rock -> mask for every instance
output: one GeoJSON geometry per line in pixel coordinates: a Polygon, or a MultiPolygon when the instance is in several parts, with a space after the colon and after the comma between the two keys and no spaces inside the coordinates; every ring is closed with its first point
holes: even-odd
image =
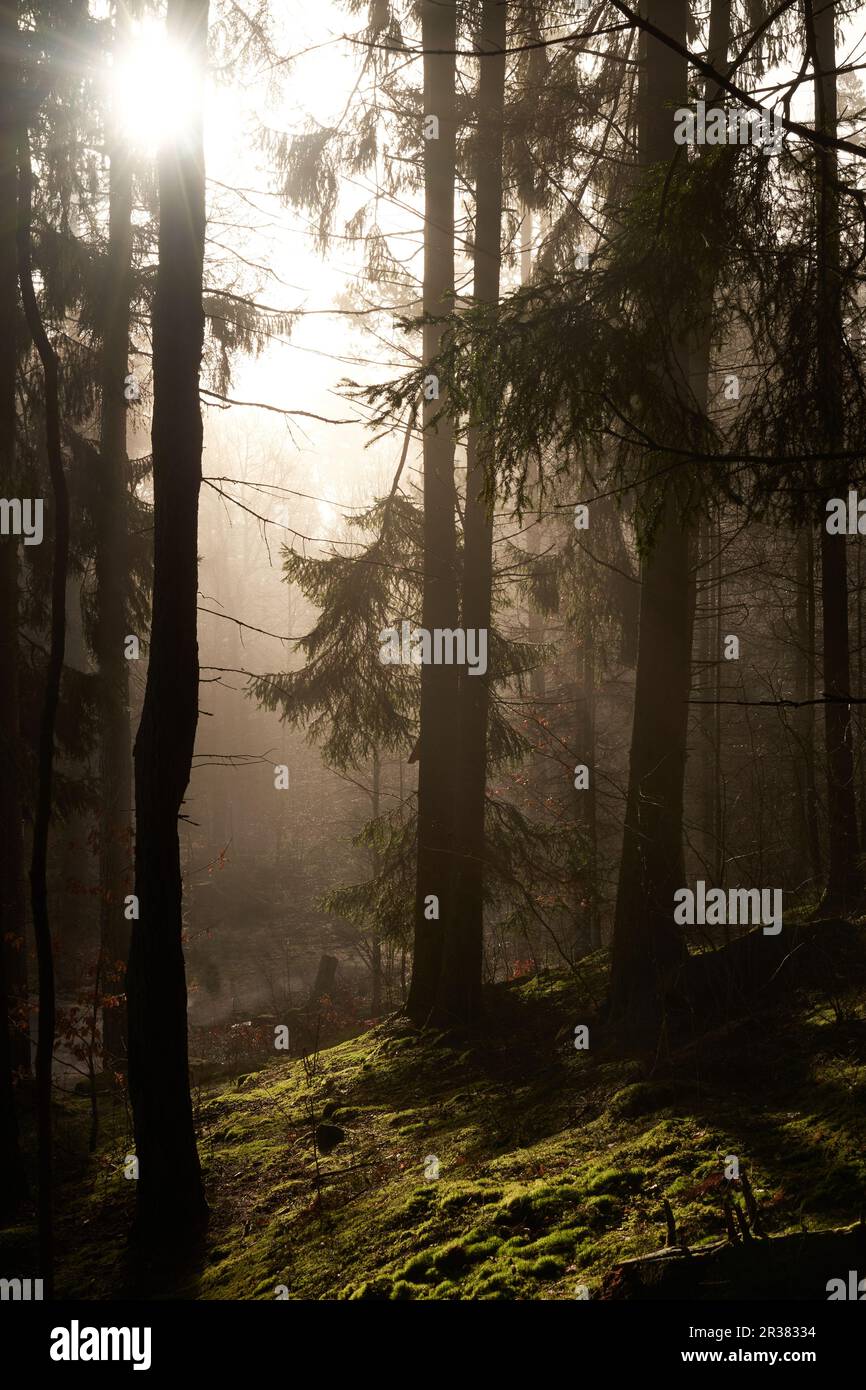
{"type": "Polygon", "coordinates": [[[740,1243],[720,1242],[703,1250],[667,1249],[620,1262],[605,1275],[599,1296],[601,1300],[827,1300],[830,1280],[851,1270],[866,1270],[866,1228],[856,1224],[846,1228],[809,1233],[796,1233],[740,1243]]]}
{"type": "Polygon", "coordinates": [[[318,1149],[322,1154],[328,1154],[346,1138],[345,1132],[340,1126],[330,1123],[321,1122],[317,1128],[315,1136],[318,1149]]]}

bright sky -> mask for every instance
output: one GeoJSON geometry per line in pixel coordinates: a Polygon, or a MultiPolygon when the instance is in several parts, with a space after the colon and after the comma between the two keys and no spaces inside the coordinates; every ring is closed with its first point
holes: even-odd
{"type": "MultiPolygon", "coordinates": [[[[329,311],[357,277],[362,263],[361,249],[336,236],[326,260],[314,248],[306,215],[286,208],[270,193],[266,160],[255,147],[253,133],[259,121],[281,132],[301,131],[311,119],[326,127],[342,114],[356,81],[364,51],[341,37],[365,22],[331,0],[282,0],[277,48],[298,57],[289,65],[228,86],[208,81],[205,102],[206,157],[209,180],[210,237],[273,273],[250,271],[261,302],[283,309],[306,309],[289,338],[273,343],[262,358],[237,361],[232,397],[343,418],[357,411],[339,396],[338,385],[344,375],[366,380],[388,374],[383,368],[353,363],[353,357],[391,359],[391,353],[329,311]]],[[[181,56],[167,49],[161,21],[149,20],[138,26],[134,46],[118,66],[113,96],[130,137],[149,149],[185,120],[196,93],[181,56]]],[[[367,502],[387,485],[400,448],[397,435],[365,452],[368,436],[362,429],[298,420],[286,447],[311,492],[348,503],[367,502]]],[[[344,181],[335,228],[338,234],[369,192],[362,181],[344,181]]],[[[839,47],[842,62],[863,59],[864,36],[848,28],[839,47]]],[[[404,209],[390,208],[386,213],[390,226],[416,232],[421,222],[404,209]]],[[[797,92],[792,113],[801,120],[810,116],[810,83],[797,92]]],[[[319,510],[324,535],[338,527],[339,509],[323,502],[319,510]]],[[[266,418],[263,412],[232,410],[233,422],[266,418]]],[[[786,74],[771,72],[762,85],[765,91],[786,74]]],[[[411,240],[398,245],[402,256],[411,248],[411,240]]],[[[243,289],[255,287],[251,277],[243,289]]]]}

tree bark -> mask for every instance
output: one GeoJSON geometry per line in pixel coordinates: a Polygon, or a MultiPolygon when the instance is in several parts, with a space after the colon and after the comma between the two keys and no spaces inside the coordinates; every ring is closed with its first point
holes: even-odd
{"type": "MultiPolygon", "coordinates": [[[[19,1015],[27,1015],[23,846],[19,764],[18,603],[18,537],[0,538],[0,1216],[11,1214],[27,1191],[21,1158],[12,1072],[25,1062],[29,1070],[29,1038],[21,1031],[19,1015]]],[[[15,496],[18,490],[15,478],[17,265],[16,234],[16,114],[14,103],[18,35],[17,0],[0,4],[0,491],[5,498],[15,496]]]]}
{"type": "MultiPolygon", "coordinates": [[[[182,939],[182,894],[178,818],[189,779],[198,717],[197,534],[203,432],[199,398],[199,376],[203,342],[202,270],[205,227],[205,175],[200,91],[196,117],[160,151],[158,170],[160,214],[159,255],[153,315],[153,368],[154,588],[148,671],[142,714],[135,745],[136,841],[135,884],[139,918],[133,925],[128,972],[129,1081],[138,1161],[138,1228],[143,1238],[168,1239],[200,1226],[206,1215],[189,1088],[186,983],[182,939]]],[[[196,70],[204,70],[209,0],[168,0],[168,37],[184,48],[196,70]]]]}
{"type": "MultiPolygon", "coordinates": [[[[625,824],[612,949],[611,1004],[615,1013],[641,1019],[658,1009],[667,978],[684,959],[684,941],[673,921],[674,891],[685,884],[682,828],[694,607],[691,530],[683,520],[676,483],[667,484],[656,542],[643,561],[634,715],[625,824]]],[[[651,36],[647,36],[639,138],[642,160],[647,165],[669,164],[676,156],[671,109],[687,104],[687,61],[651,36]]],[[[688,11],[687,0],[650,0],[648,16],[655,25],[685,46],[688,11]]],[[[673,346],[673,378],[661,385],[682,399],[688,370],[688,354],[684,344],[673,346]]]]}
{"type": "Polygon", "coordinates": [[[805,702],[803,708],[795,712],[795,724],[800,735],[801,751],[798,784],[800,807],[800,834],[802,845],[802,863],[810,865],[816,890],[823,878],[823,868],[819,827],[815,746],[815,709],[812,703],[815,697],[815,614],[814,543],[811,528],[803,527],[797,537],[797,596],[796,611],[797,637],[795,699],[805,702]]]}
{"type": "MultiPolygon", "coordinates": [[[[371,1018],[378,1018],[382,1008],[382,942],[375,928],[371,943],[371,1018]]],[[[378,749],[373,751],[372,768],[372,818],[377,821],[380,813],[381,763],[378,749]]],[[[379,869],[379,855],[374,848],[371,852],[371,872],[376,875],[379,869]]]]}
{"type": "MultiPolygon", "coordinates": [[[[705,556],[710,562],[705,572],[708,615],[705,630],[705,650],[706,672],[704,685],[715,704],[707,704],[701,712],[704,744],[704,824],[707,870],[712,883],[719,887],[725,880],[725,857],[722,793],[720,680],[722,589],[721,512],[718,505],[711,507],[705,523],[705,556]]],[[[706,414],[710,396],[709,377],[716,276],[711,270],[707,276],[699,322],[691,344],[690,378],[697,408],[706,414]]],[[[707,60],[720,74],[728,70],[731,36],[731,0],[711,0],[707,60]]],[[[724,95],[712,79],[706,79],[703,96],[708,106],[722,100],[724,95]]]]}
{"type": "MultiPolygon", "coordinates": [[[[844,429],[841,389],[843,336],[838,193],[838,158],[834,148],[817,149],[817,311],[816,315],[817,401],[821,441],[831,453],[843,447],[844,429]]],[[[847,915],[859,905],[863,891],[863,876],[858,864],[859,845],[850,705],[840,701],[828,701],[824,708],[828,798],[829,858],[827,884],[820,911],[825,915],[847,915]]],[[[846,536],[831,536],[822,525],[820,552],[823,632],[823,670],[825,694],[836,697],[851,694],[851,678],[846,536]]],[[[835,138],[838,128],[835,35],[835,3],[815,5],[806,0],[806,23],[814,44],[816,129],[835,138]]],[[[847,477],[831,464],[822,471],[829,496],[845,496],[847,477]]]]}
{"type": "MultiPolygon", "coordinates": [[[[132,781],[128,662],[124,654],[128,605],[127,531],[127,406],[123,390],[128,366],[132,245],[132,172],[128,149],[115,133],[110,149],[109,198],[109,238],[102,303],[100,388],[101,404],[95,567],[97,594],[96,654],[99,666],[101,730],[101,800],[99,822],[100,883],[100,932],[99,993],[123,997],[130,932],[123,911],[123,900],[131,885],[132,828],[131,817],[132,781]]],[[[124,1003],[102,1008],[103,1065],[108,1071],[126,1063],[126,1012],[124,1003]]],[[[122,42],[130,29],[123,5],[116,9],[115,43],[122,42]]]]}
{"type": "MultiPolygon", "coordinates": [[[[457,667],[428,663],[421,666],[417,860],[412,973],[407,1006],[408,1015],[419,1024],[427,1022],[435,1001],[441,969],[443,932],[454,913],[455,730],[457,726],[457,667]],[[438,920],[425,916],[431,896],[438,900],[438,920]]],[[[455,67],[456,5],[448,0],[422,0],[421,14],[424,55],[424,116],[438,119],[438,138],[424,139],[424,260],[423,307],[426,315],[442,316],[452,312],[454,284],[454,198],[456,143],[455,67]]],[[[447,407],[444,391],[435,399],[425,399],[423,413],[424,574],[421,623],[426,630],[456,628],[458,620],[456,557],[454,465],[454,430],[445,413],[436,425],[433,418],[447,407]]],[[[432,364],[440,348],[443,324],[426,322],[423,331],[423,362],[432,364]]]]}
{"type": "MultiPolygon", "coordinates": [[[[459,781],[458,814],[459,852],[456,877],[456,912],[445,920],[441,977],[435,1011],[436,1022],[472,1026],[481,1015],[482,997],[487,736],[491,671],[482,675],[459,672],[459,781]]],[[[477,303],[498,303],[501,255],[503,131],[507,5],[504,0],[483,0],[478,41],[479,51],[497,56],[481,59],[479,76],[474,267],[474,298],[477,303]]],[[[485,495],[492,441],[483,427],[472,427],[468,433],[463,566],[463,625],[468,630],[487,631],[489,660],[493,561],[492,556],[493,528],[492,508],[485,495]]]]}
{"type": "Polygon", "coordinates": [[[39,1196],[38,1211],[40,1265],[46,1299],[53,1298],[54,1253],[52,1204],[53,1198],[52,1075],[56,1017],[54,967],[48,903],[47,861],[53,785],[56,723],[66,641],[66,589],[69,547],[69,505],[61,442],[58,359],[42,322],[34,287],[31,255],[32,173],[29,132],[25,124],[19,142],[18,210],[17,233],[20,289],[26,322],[43,370],[46,446],[54,515],[51,584],[50,636],[45,689],[40,719],[30,881],[33,923],[38,965],[39,1028],[36,1061],[39,1196]]]}
{"type": "Polygon", "coordinates": [[[581,709],[581,736],[579,745],[587,764],[589,775],[589,785],[584,792],[575,791],[585,828],[587,849],[585,908],[586,938],[591,951],[602,945],[600,916],[596,752],[596,647],[593,614],[586,613],[582,657],[582,675],[583,699],[581,709]]]}

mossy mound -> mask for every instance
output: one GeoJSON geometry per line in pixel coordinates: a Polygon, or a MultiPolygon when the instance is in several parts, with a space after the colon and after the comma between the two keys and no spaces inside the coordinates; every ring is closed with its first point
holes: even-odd
{"type": "MultiPolygon", "coordinates": [[[[576,976],[548,974],[491,990],[485,1032],[478,1040],[415,1032],[398,1020],[323,1051],[311,1073],[298,1061],[283,1061],[200,1093],[197,1110],[200,1149],[212,1216],[201,1258],[170,1274],[137,1264],[126,1249],[135,1185],[124,1179],[124,1158],[132,1148],[123,1107],[105,1107],[98,1153],[87,1154],[88,1102],[68,1095],[58,1100],[58,1297],[168,1296],[213,1299],[274,1298],[279,1285],[294,1299],[566,1299],[599,1294],[604,1276],[620,1263],[658,1249],[665,1237],[664,1203],[670,1203],[680,1240],[696,1251],[725,1238],[725,1198],[743,1199],[735,1164],[747,1169],[768,1235],[779,1236],[846,1225],[857,1217],[866,1189],[866,1120],[855,1098],[866,1093],[866,1035],[856,991],[806,992],[749,1016],[748,1028],[729,1021],[670,1043],[666,1053],[627,1051],[594,1009],[604,992],[605,953],[597,953],[576,976]],[[590,1049],[573,1048],[574,1023],[590,1024],[590,1049]],[[342,1135],[329,1152],[316,1139],[328,1125],[342,1135]]],[[[33,1229],[20,1227],[0,1239],[0,1249],[25,1276],[33,1229]]]]}

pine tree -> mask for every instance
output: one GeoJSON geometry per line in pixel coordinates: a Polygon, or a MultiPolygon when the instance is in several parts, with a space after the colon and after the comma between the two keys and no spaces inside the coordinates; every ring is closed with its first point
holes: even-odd
{"type": "MultiPolygon", "coordinates": [[[[487,782],[487,731],[491,676],[459,672],[459,725],[457,803],[458,858],[456,863],[454,912],[444,919],[441,971],[433,1017],[442,1024],[474,1024],[480,1015],[484,935],[485,818],[487,782]]],[[[503,156],[507,6],[504,0],[484,0],[477,44],[481,53],[476,136],[474,299],[478,304],[499,304],[503,193],[503,156]]],[[[462,583],[462,623],[467,630],[489,630],[493,579],[493,519],[488,484],[493,452],[483,426],[470,428],[468,436],[462,583]]]]}
{"type": "MultiPolygon", "coordinates": [[[[458,699],[456,666],[427,662],[421,668],[418,809],[418,849],[412,974],[407,1009],[415,1023],[426,1023],[436,1002],[442,959],[443,936],[456,927],[455,872],[458,699]],[[437,899],[438,917],[428,918],[426,907],[431,898],[437,899]]],[[[421,0],[422,44],[424,51],[424,118],[432,123],[424,147],[424,322],[422,354],[428,377],[436,379],[434,364],[442,341],[444,317],[452,311],[454,287],[454,210],[456,145],[455,56],[457,38],[456,3],[421,0]]],[[[454,428],[448,413],[444,381],[434,381],[424,395],[423,572],[422,626],[429,632],[458,627],[454,461],[454,428]]]]}
{"type": "MultiPolygon", "coordinates": [[[[19,753],[19,682],[18,673],[19,585],[18,537],[0,537],[0,936],[0,1178],[0,1202],[4,1214],[12,1212],[25,1194],[26,1188],[20,1152],[12,1072],[21,1063],[19,1010],[27,1004],[24,928],[23,848],[19,753]]],[[[15,448],[16,420],[17,320],[16,183],[18,11],[17,0],[4,0],[0,7],[0,246],[0,492],[5,497],[17,496],[15,448]]]]}
{"type": "MultiPolygon", "coordinates": [[[[127,592],[130,581],[127,506],[128,483],[126,382],[127,378],[132,286],[132,164],[129,146],[115,122],[108,141],[109,175],[108,241],[100,301],[100,423],[95,541],[96,607],[96,647],[100,676],[100,821],[99,825],[100,931],[99,989],[103,994],[120,995],[130,935],[122,904],[131,884],[132,835],[131,814],[132,788],[131,737],[129,705],[129,664],[124,654],[129,608],[127,592]]],[[[103,1008],[103,1065],[108,1069],[126,1058],[125,1008],[103,1008]]],[[[115,6],[114,43],[116,51],[129,39],[130,25],[124,6],[115,6]]]]}
{"type": "MultiPolygon", "coordinates": [[[[683,523],[687,499],[677,475],[662,486],[658,528],[642,564],[638,654],[628,795],[612,952],[611,996],[613,1007],[622,1014],[655,1008],[667,978],[683,958],[684,944],[673,922],[673,892],[685,883],[682,826],[687,740],[693,610],[690,527],[683,523]]],[[[642,93],[639,147],[644,164],[665,169],[676,157],[671,110],[687,103],[687,60],[651,36],[647,41],[642,93]]],[[[648,11],[649,20],[678,42],[686,44],[688,0],[654,0],[648,11]]],[[[684,349],[673,344],[668,379],[659,384],[672,398],[687,398],[688,380],[684,349]]]]}
{"type": "MultiPolygon", "coordinates": [[[[206,1215],[189,1089],[186,985],[182,941],[182,886],[177,822],[189,778],[198,717],[197,576],[197,525],[202,448],[199,376],[204,336],[202,293],[205,223],[205,177],[200,104],[187,129],[165,144],[159,154],[159,258],[153,314],[153,375],[154,578],[150,654],[144,702],[134,750],[136,822],[135,894],[139,916],[133,925],[128,971],[129,1079],[138,1163],[138,1230],[143,1238],[167,1238],[200,1226],[206,1215]]],[[[186,52],[196,71],[204,72],[209,0],[168,0],[167,35],[186,52]]]]}

